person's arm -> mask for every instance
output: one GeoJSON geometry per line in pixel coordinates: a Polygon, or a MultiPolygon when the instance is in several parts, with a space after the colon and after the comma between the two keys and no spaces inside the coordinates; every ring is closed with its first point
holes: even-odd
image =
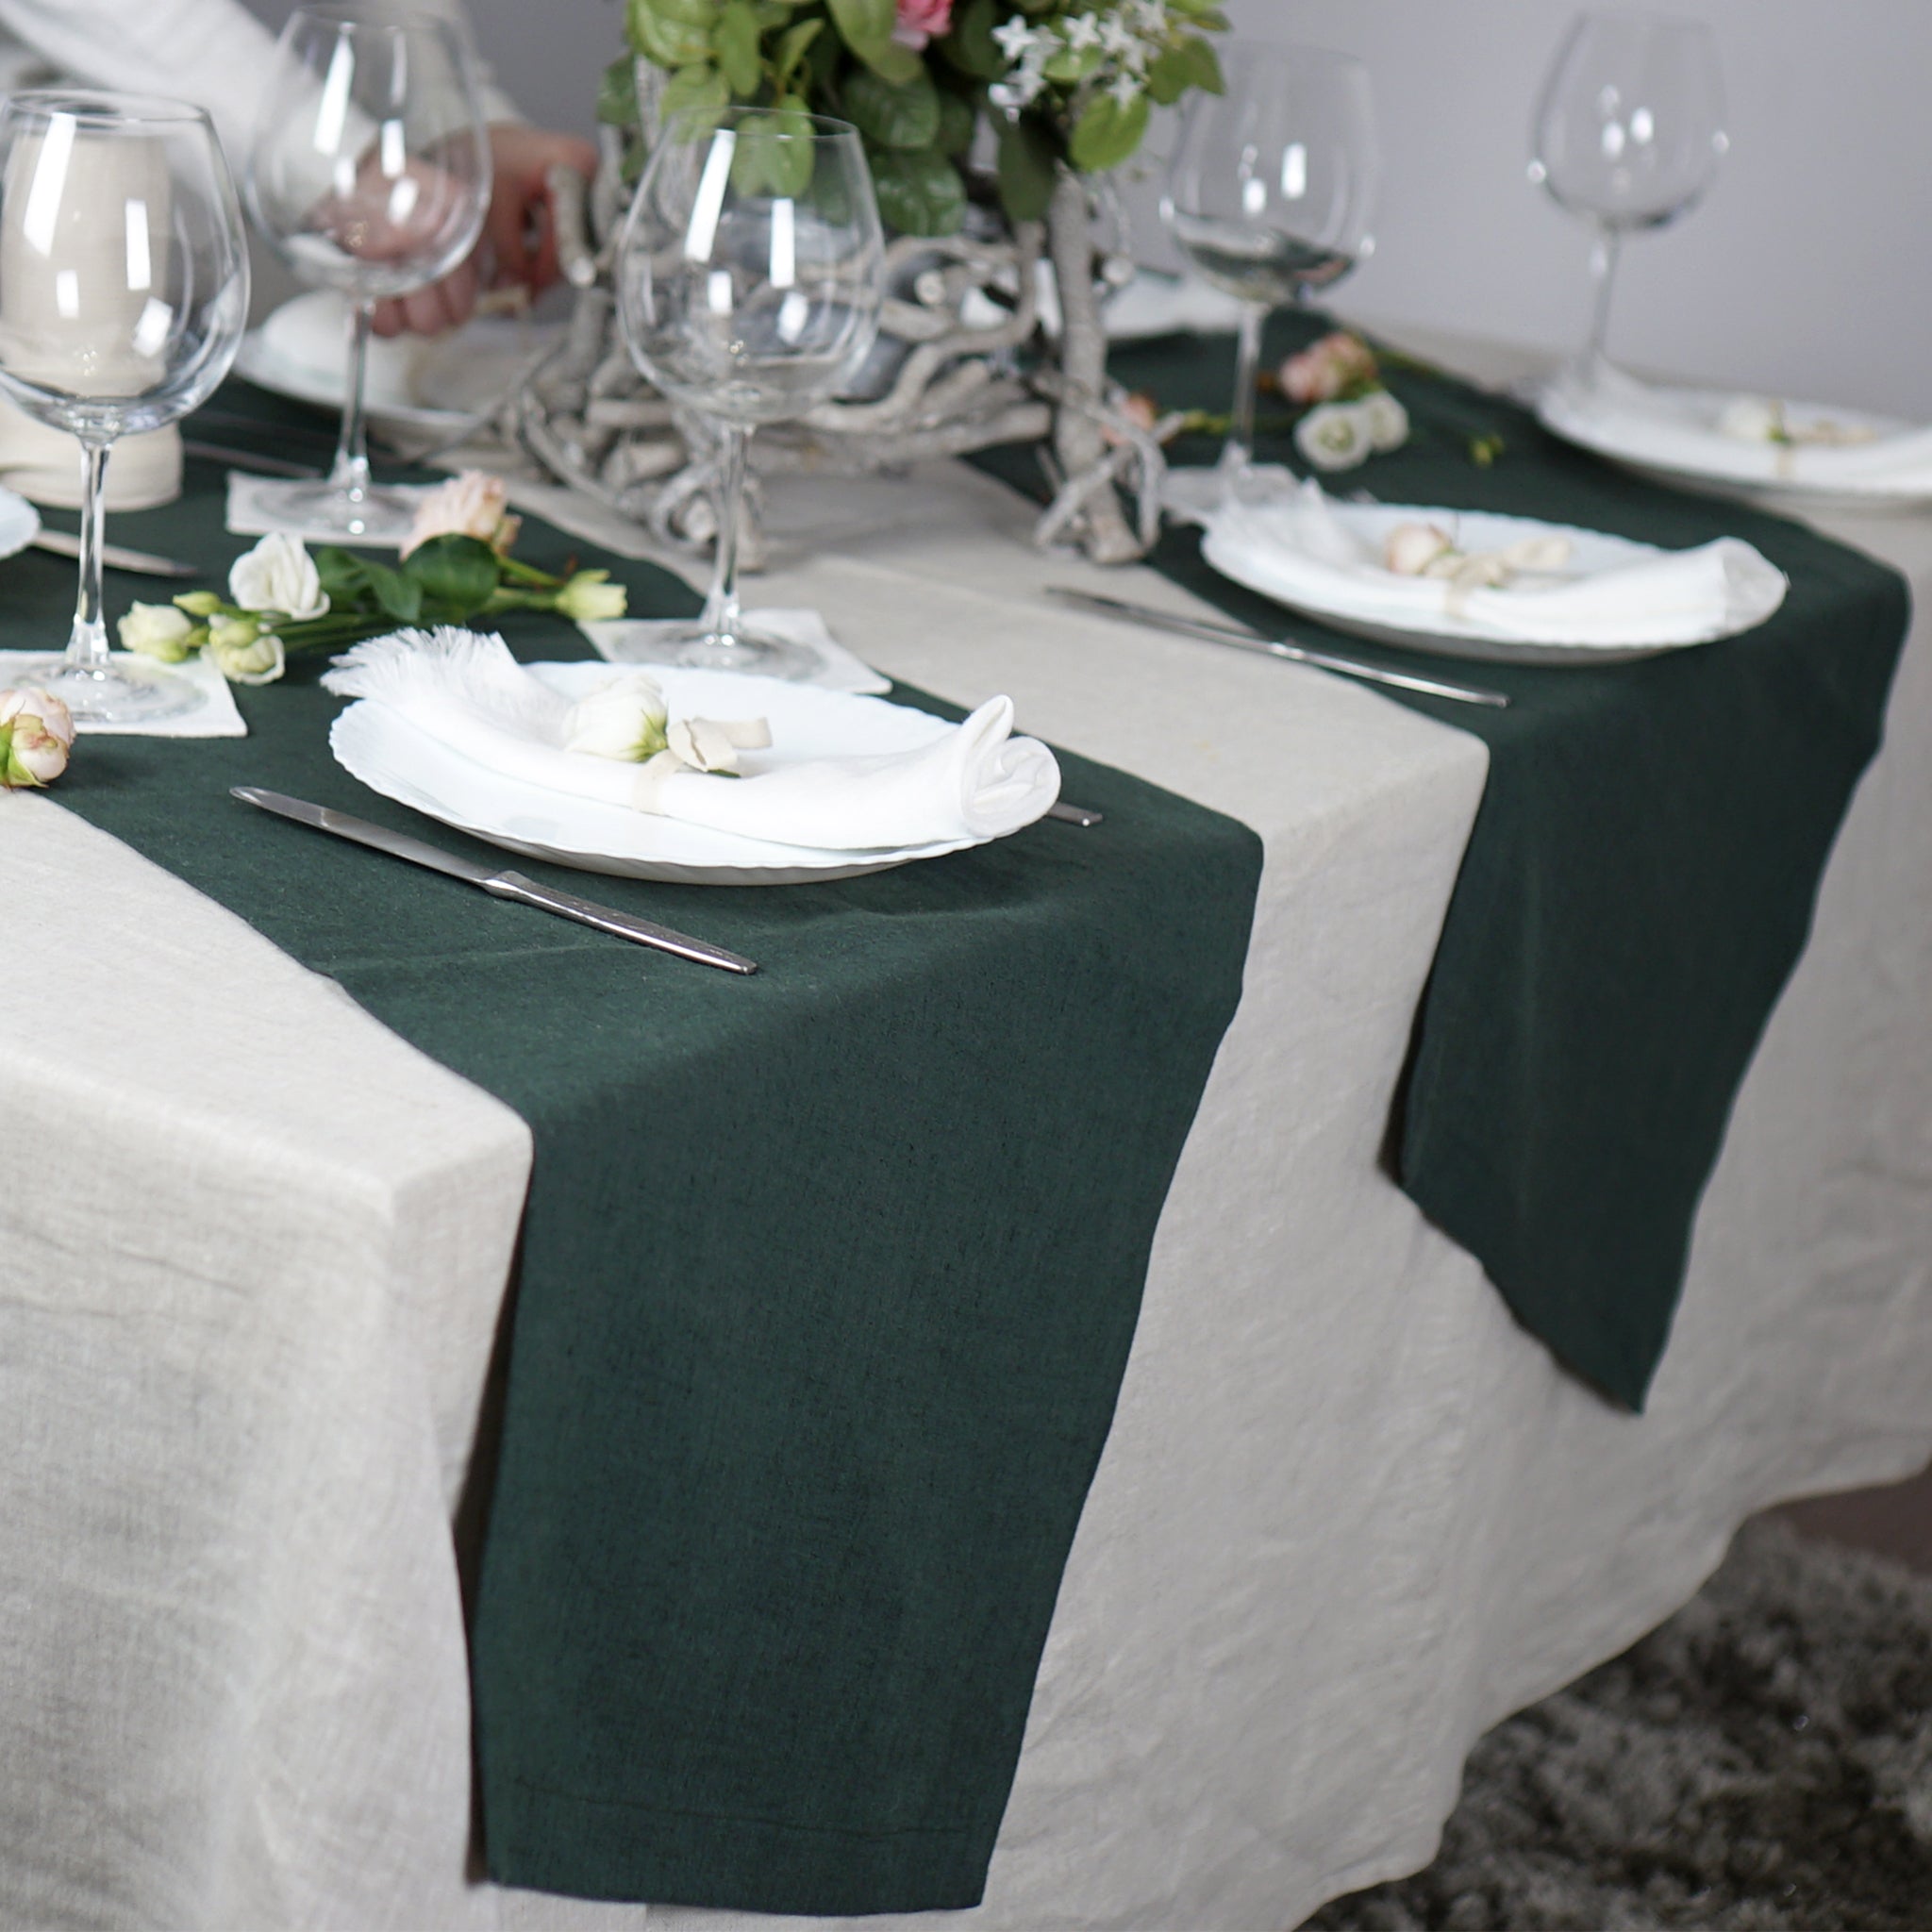
{"type": "Polygon", "coordinates": [[[182,98],[209,111],[238,178],[244,165],[255,108],[275,41],[237,0],[0,0],[0,24],[50,62],[86,83],[120,92],[182,98]]]}

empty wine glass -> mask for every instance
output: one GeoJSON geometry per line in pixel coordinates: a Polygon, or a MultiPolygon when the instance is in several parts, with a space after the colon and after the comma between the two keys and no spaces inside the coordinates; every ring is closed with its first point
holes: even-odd
{"type": "MultiPolygon", "coordinates": [[[[1373,99],[1367,71],[1355,59],[1324,50],[1233,43],[1223,54],[1225,92],[1193,96],[1171,166],[1160,211],[1178,247],[1207,281],[1243,301],[1232,427],[1202,508],[1241,493],[1251,475],[1256,390],[1263,324],[1273,308],[1301,301],[1336,284],[1371,247],[1369,226],[1378,166],[1373,99]]],[[[1204,485],[1179,485],[1182,497],[1201,495],[1204,485]]]]}
{"type": "Polygon", "coordinates": [[[491,155],[474,59],[465,38],[446,21],[429,16],[375,17],[348,8],[304,5],[291,13],[282,32],[248,156],[247,191],[250,210],[263,234],[301,280],[341,291],[349,306],[345,403],[338,451],[325,482],[264,486],[264,506],[288,525],[372,543],[406,537],[414,515],[410,499],[372,484],[364,427],[364,386],[368,343],[375,305],[436,282],[468,257],[480,234],[491,193],[491,155]]]}
{"type": "Polygon", "coordinates": [[[723,459],[713,579],[703,614],[687,626],[661,626],[648,649],[658,661],[746,670],[792,679],[811,675],[818,655],[773,634],[740,610],[737,581],[741,509],[750,435],[758,425],[797,419],[850,384],[874,342],[884,289],[884,244],[869,168],[857,131],[845,124],[795,109],[743,108],[675,117],[649,157],[619,247],[620,325],[636,365],[669,399],[708,417],[723,431],[723,459]]]}
{"type": "Polygon", "coordinates": [[[179,102],[81,91],[18,92],[0,100],[0,387],[29,414],[79,439],[84,467],[78,598],[67,653],[25,674],[61,698],[81,724],[124,724],[165,718],[199,705],[202,695],[188,679],[154,666],[110,658],[102,611],[103,484],[111,446],[120,435],[160,428],[197,408],[226,374],[245,329],[249,282],[245,242],[234,188],[210,122],[201,110],[179,102]]]}
{"type": "Polygon", "coordinates": [[[1622,238],[1630,231],[1661,226],[1692,208],[1710,184],[1728,144],[1718,59],[1710,30],[1702,24],[1637,13],[1603,12],[1580,15],[1570,26],[1550,69],[1536,112],[1529,178],[1546,189],[1560,207],[1596,225],[1592,260],[1595,289],[1591,334],[1576,368],[1588,379],[1602,367],[1610,297],[1622,238]]]}

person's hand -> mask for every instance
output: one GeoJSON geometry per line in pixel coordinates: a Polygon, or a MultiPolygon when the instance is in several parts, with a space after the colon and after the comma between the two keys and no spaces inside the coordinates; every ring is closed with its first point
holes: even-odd
{"type": "Polygon", "coordinates": [[[493,170],[491,197],[481,239],[472,256],[440,282],[375,306],[373,327],[377,336],[392,336],[406,330],[426,335],[440,334],[461,325],[474,311],[482,288],[485,261],[492,265],[491,286],[522,285],[536,295],[558,278],[555,225],[550,217],[545,175],[551,167],[562,163],[589,176],[594,174],[598,156],[593,144],[577,137],[500,123],[489,128],[493,170]]]}

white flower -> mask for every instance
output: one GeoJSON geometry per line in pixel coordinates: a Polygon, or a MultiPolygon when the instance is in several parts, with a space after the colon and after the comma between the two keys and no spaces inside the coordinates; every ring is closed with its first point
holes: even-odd
{"type": "Polygon", "coordinates": [[[1108,53],[1117,57],[1125,56],[1140,50],[1140,43],[1133,30],[1116,16],[1109,16],[1102,25],[1100,30],[1101,44],[1108,53]]]}
{"type": "Polygon", "coordinates": [[[1455,556],[1455,547],[1448,534],[1432,525],[1410,522],[1400,525],[1390,531],[1385,539],[1383,556],[1384,567],[1392,574],[1412,576],[1423,575],[1440,558],[1455,556]]]}
{"type": "Polygon", "coordinates": [[[1378,389],[1362,397],[1357,404],[1367,421],[1372,441],[1376,452],[1388,452],[1401,447],[1407,440],[1410,427],[1408,416],[1402,403],[1388,391],[1378,389]]]}
{"type": "Polygon", "coordinates": [[[1016,14],[1000,26],[993,29],[991,36],[1009,63],[1016,63],[1036,47],[1042,37],[1027,25],[1023,17],[1016,14]]]}
{"type": "Polygon", "coordinates": [[[1074,51],[1099,45],[1101,37],[1097,15],[1091,11],[1064,21],[1061,25],[1061,31],[1066,46],[1074,51]]]}
{"type": "Polygon", "coordinates": [[[35,686],[0,691],[0,789],[44,786],[64,772],[75,733],[72,714],[61,700],[35,686]]]}
{"type": "Polygon", "coordinates": [[[1326,472],[1353,467],[1364,461],[1374,447],[1370,425],[1359,404],[1330,403],[1309,410],[1296,425],[1293,441],[1309,464],[1326,472]]]}
{"type": "Polygon", "coordinates": [[[282,677],[285,668],[285,648],[279,637],[264,631],[255,619],[218,616],[211,621],[208,653],[229,682],[249,686],[266,685],[282,677]]]}
{"type": "Polygon", "coordinates": [[[1165,34],[1169,25],[1166,0],[1131,0],[1127,9],[1143,34],[1152,35],[1165,34]]]}
{"type": "Polygon", "coordinates": [[[170,664],[185,661],[194,646],[190,641],[196,627],[191,615],[172,605],[153,605],[135,602],[118,622],[117,630],[123,648],[170,664]]]}
{"type": "Polygon", "coordinates": [[[666,749],[668,713],[661,688],[650,675],[641,672],[609,681],[575,705],[564,724],[565,750],[618,760],[641,761],[666,749]]]}
{"type": "Polygon", "coordinates": [[[409,533],[400,554],[405,558],[434,537],[449,534],[471,537],[488,543],[500,554],[508,549],[520,528],[521,519],[507,514],[507,487],[502,477],[479,471],[466,471],[430,491],[420,502],[409,533]]]}
{"type": "Polygon", "coordinates": [[[555,608],[567,619],[578,624],[611,620],[624,616],[627,607],[627,591],[624,586],[608,583],[608,571],[598,569],[578,572],[569,579],[556,594],[555,608]]]}
{"type": "Polygon", "coordinates": [[[1123,108],[1129,107],[1141,92],[1142,84],[1140,78],[1130,72],[1123,72],[1109,83],[1107,90],[1123,108]]]}
{"type": "Polygon", "coordinates": [[[1716,426],[1722,435],[1741,441],[1781,442],[1789,437],[1781,401],[1740,394],[1727,404],[1719,416],[1716,426]]]}
{"type": "Polygon", "coordinates": [[[1044,86],[1043,75],[1029,69],[1023,69],[1007,79],[993,84],[989,90],[989,98],[992,105],[1004,111],[1011,113],[1024,109],[1039,96],[1044,86]]]}
{"type": "Polygon", "coordinates": [[[275,612],[293,622],[320,617],[329,610],[329,599],[321,590],[317,570],[299,540],[279,531],[263,538],[257,546],[235,562],[227,583],[233,603],[248,610],[275,612]]]}

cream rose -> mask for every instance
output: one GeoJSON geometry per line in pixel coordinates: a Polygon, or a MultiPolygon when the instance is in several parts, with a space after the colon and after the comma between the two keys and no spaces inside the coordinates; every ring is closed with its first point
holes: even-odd
{"type": "Polygon", "coordinates": [[[0,789],[35,788],[49,784],[66,769],[75,735],[75,723],[63,701],[34,686],[0,691],[0,789]]]}
{"type": "Polygon", "coordinates": [[[408,537],[400,553],[404,558],[436,537],[443,535],[468,536],[486,542],[500,553],[508,550],[520,527],[521,519],[507,514],[507,487],[502,477],[479,471],[466,471],[430,491],[419,505],[408,537]]]}
{"type": "Polygon", "coordinates": [[[191,616],[173,605],[154,605],[135,602],[118,622],[117,630],[123,648],[170,664],[185,661],[194,647],[192,640],[196,627],[191,616]]]}
{"type": "Polygon", "coordinates": [[[1294,427],[1294,441],[1309,464],[1324,471],[1336,471],[1359,465],[1374,447],[1370,424],[1359,405],[1332,403],[1310,409],[1294,427]]]}
{"type": "Polygon", "coordinates": [[[1396,525],[1385,538],[1383,558],[1385,568],[1392,574],[1410,576],[1422,576],[1441,558],[1457,555],[1451,538],[1437,525],[1411,522],[1396,525]]]}
{"type": "Polygon", "coordinates": [[[227,681],[247,686],[266,685],[282,677],[285,668],[285,650],[280,637],[266,631],[252,618],[217,617],[211,621],[208,651],[227,681]]]}
{"type": "Polygon", "coordinates": [[[316,618],[327,613],[331,601],[321,590],[317,569],[299,540],[279,531],[262,539],[255,548],[238,559],[231,569],[228,585],[232,602],[242,608],[261,612],[272,611],[295,622],[316,618]]]}
{"type": "Polygon", "coordinates": [[[565,750],[619,760],[641,761],[666,749],[668,713],[661,689],[650,675],[638,673],[602,686],[575,706],[565,724],[565,750]]]}

